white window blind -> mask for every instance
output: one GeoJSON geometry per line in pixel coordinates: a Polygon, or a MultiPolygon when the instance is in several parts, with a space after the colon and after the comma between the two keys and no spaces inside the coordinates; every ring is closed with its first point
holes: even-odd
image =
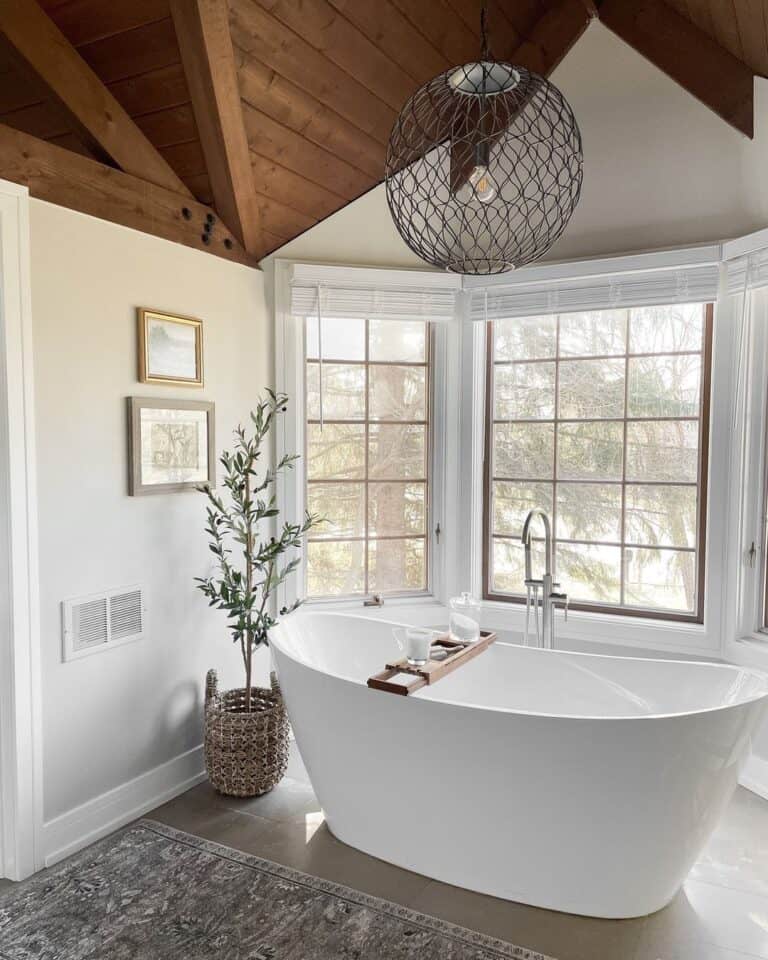
{"type": "Polygon", "coordinates": [[[753,252],[746,256],[739,257],[726,263],[727,275],[727,291],[731,294],[742,292],[745,288],[751,290],[768,286],[768,250],[762,249],[753,252]]]}
{"type": "Polygon", "coordinates": [[[507,286],[497,284],[470,288],[468,314],[472,321],[496,320],[506,318],[569,313],[613,308],[711,302],[717,298],[719,275],[718,263],[713,262],[688,266],[633,270],[567,278],[526,281],[523,275],[507,286]]]}
{"type": "MultiPolygon", "coordinates": [[[[527,267],[518,272],[492,277],[468,277],[436,272],[293,263],[290,276],[290,312],[297,317],[326,317],[400,320],[450,321],[457,317],[478,321],[617,308],[712,302],[718,298],[720,245],[602,259],[578,263],[527,267]]],[[[758,286],[760,276],[768,283],[768,256],[750,254],[750,275],[758,286]]],[[[743,269],[737,260],[729,271],[729,285],[743,286],[743,269]]]]}
{"type": "Polygon", "coordinates": [[[434,322],[446,322],[454,319],[456,307],[456,296],[461,288],[461,278],[456,275],[415,271],[294,264],[291,277],[291,313],[298,317],[323,317],[360,318],[410,321],[417,319],[434,322]]]}

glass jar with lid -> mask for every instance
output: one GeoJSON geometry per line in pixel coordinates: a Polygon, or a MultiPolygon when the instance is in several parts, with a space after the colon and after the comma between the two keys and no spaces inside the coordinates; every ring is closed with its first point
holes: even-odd
{"type": "Polygon", "coordinates": [[[465,591],[458,597],[452,598],[449,602],[449,631],[450,639],[456,641],[464,643],[472,643],[480,640],[480,628],[481,608],[480,601],[474,597],[469,592],[465,591]]]}

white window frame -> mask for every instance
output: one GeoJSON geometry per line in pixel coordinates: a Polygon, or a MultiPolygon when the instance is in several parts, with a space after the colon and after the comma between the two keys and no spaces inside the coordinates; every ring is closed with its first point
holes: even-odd
{"type": "Polygon", "coordinates": [[[0,407],[0,521],[2,556],[0,563],[0,876],[19,881],[43,867],[42,844],[43,827],[41,673],[36,468],[34,429],[34,406],[29,217],[29,196],[27,188],[0,179],[0,407]]]}
{"type": "MultiPolygon", "coordinates": [[[[633,647],[711,658],[721,656],[723,593],[720,585],[724,568],[723,545],[727,526],[724,512],[710,509],[713,503],[723,503],[728,486],[728,457],[712,457],[712,450],[731,445],[730,422],[723,408],[729,407],[735,376],[732,342],[732,316],[719,317],[716,303],[713,334],[709,446],[710,450],[707,507],[707,547],[705,555],[705,599],[703,623],[699,624],[587,611],[570,611],[567,624],[558,618],[558,636],[577,642],[633,647]]],[[[468,505],[464,542],[466,546],[461,581],[470,584],[474,595],[482,597],[483,529],[485,415],[487,354],[487,332],[485,323],[465,324],[465,372],[462,382],[462,450],[472,452],[463,458],[473,466],[462,471],[461,502],[468,505]]],[[[537,281],[577,279],[601,272],[626,272],[677,267],[687,263],[719,262],[720,245],[710,245],[696,248],[580,262],[540,265],[524,273],[537,281]]],[[[523,634],[525,613],[523,605],[500,601],[482,600],[484,623],[488,628],[523,634]]],[[[474,280],[471,287],[493,286],[504,282],[501,277],[482,282],[474,280]]]]}
{"type": "MultiPolygon", "coordinates": [[[[743,425],[733,428],[739,406],[735,395],[739,382],[738,333],[741,316],[736,297],[715,303],[712,354],[704,614],[703,623],[678,622],[591,611],[570,611],[567,624],[558,616],[558,635],[567,643],[632,648],[716,659],[753,656],[743,650],[745,638],[751,642],[762,665],[768,667],[768,637],[744,625],[754,620],[756,578],[745,577],[739,569],[745,530],[754,530],[754,515],[748,515],[744,484],[759,472],[762,492],[768,400],[768,304],[765,324],[753,324],[749,354],[755,360],[740,387],[751,391],[746,416],[750,427],[749,456],[744,455],[743,425]],[[746,473],[732,470],[744,458],[746,473]]],[[[469,322],[469,296],[458,295],[457,323],[440,325],[434,357],[433,382],[435,392],[433,497],[431,542],[432,570],[430,598],[387,599],[383,608],[363,610],[361,601],[312,601],[330,607],[394,620],[401,616],[415,623],[444,623],[447,599],[465,588],[482,597],[486,347],[486,324],[469,322]],[[441,523],[440,544],[435,541],[434,526],[441,523]]],[[[276,261],[274,282],[278,389],[287,392],[292,401],[278,440],[278,454],[304,449],[303,410],[303,324],[289,315],[291,261],[276,261]]],[[[594,276],[601,272],[626,272],[677,268],[686,264],[722,264],[724,246],[719,243],[690,248],[587,261],[540,265],[525,271],[526,279],[560,282],[594,276]]],[[[524,624],[524,609],[519,604],[483,600],[485,626],[521,636],[524,624]]],[[[304,504],[305,473],[301,461],[295,471],[282,478],[277,492],[287,517],[299,517],[304,504]]],[[[297,577],[279,596],[281,606],[294,600],[301,578],[297,577]]],[[[465,288],[491,287],[505,281],[497,278],[473,279],[465,288]]],[[[762,510],[753,496],[750,510],[762,510]]]]}
{"type": "MultiPolygon", "coordinates": [[[[427,536],[428,542],[428,589],[424,593],[391,597],[386,600],[386,615],[391,616],[393,608],[404,607],[412,614],[415,609],[424,608],[426,617],[435,616],[435,607],[444,604],[449,594],[450,573],[448,560],[454,535],[446,518],[454,516],[448,505],[455,497],[451,492],[446,463],[454,462],[458,445],[456,407],[449,416],[450,372],[458,354],[457,324],[435,323],[431,347],[430,374],[432,397],[430,433],[432,438],[430,446],[431,463],[427,536]],[[440,535],[435,534],[439,523],[440,535]]],[[[292,315],[290,308],[290,287],[293,261],[276,260],[274,264],[274,304],[276,331],[276,388],[289,396],[288,412],[280,419],[276,441],[277,459],[287,453],[302,453],[305,448],[305,340],[303,319],[292,315]]],[[[281,511],[286,519],[297,520],[303,517],[306,507],[306,467],[302,455],[292,470],[283,472],[278,478],[277,493],[281,511]]],[[[282,584],[278,592],[278,608],[290,606],[298,597],[305,578],[304,554],[295,575],[282,584]]],[[[307,601],[308,605],[360,612],[374,608],[363,608],[363,597],[348,598],[320,598],[307,601]]],[[[365,272],[371,280],[377,272],[388,276],[407,275],[407,271],[381,271],[371,268],[365,272]]],[[[338,277],[344,268],[329,267],[329,275],[338,277]]]]}
{"type": "MultiPolygon", "coordinates": [[[[742,325],[743,371],[738,375],[738,346],[734,344],[734,384],[732,408],[731,480],[727,504],[729,527],[725,553],[728,559],[724,606],[722,656],[730,661],[768,670],[768,629],[763,627],[763,592],[766,579],[766,513],[768,509],[768,444],[765,439],[768,428],[768,286],[746,292],[746,305],[742,294],[729,297],[729,307],[733,314],[734,340],[742,325]],[[750,548],[755,542],[756,562],[751,563],[750,548]]],[[[723,258],[726,262],[768,249],[768,230],[764,230],[723,244],[723,258]]]]}
{"type": "MultiPolygon", "coordinates": [[[[710,456],[707,507],[707,547],[705,554],[704,623],[680,622],[579,610],[569,611],[567,624],[558,618],[558,635],[577,641],[614,644],[649,649],[663,649],[698,656],[719,656],[721,645],[722,590],[720,586],[723,568],[721,547],[726,529],[724,512],[711,509],[711,504],[723,503],[728,485],[727,459],[710,456]]],[[[732,374],[727,340],[728,334],[716,317],[713,334],[709,451],[730,443],[730,426],[721,408],[729,396],[732,374]]],[[[471,428],[464,441],[474,449],[483,448],[485,408],[486,332],[483,324],[476,324],[480,331],[473,341],[474,396],[464,398],[466,419],[471,418],[471,428]]],[[[472,548],[470,566],[465,568],[465,576],[472,575],[472,589],[476,596],[482,596],[484,478],[482,456],[464,493],[471,499],[472,530],[468,538],[472,548]]],[[[489,628],[523,633],[525,610],[522,604],[501,601],[483,600],[484,620],[489,628]]]]}

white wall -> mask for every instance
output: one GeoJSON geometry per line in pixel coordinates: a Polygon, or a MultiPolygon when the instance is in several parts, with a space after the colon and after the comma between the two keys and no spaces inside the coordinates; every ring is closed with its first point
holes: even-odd
{"type": "MultiPolygon", "coordinates": [[[[768,225],[768,81],[756,79],[755,140],[745,138],[595,20],[551,77],[572,105],[584,139],[584,186],[579,206],[565,232],[546,259],[566,259],[691,244],[737,236],[768,225]]],[[[279,250],[275,256],[297,259],[423,268],[423,263],[408,250],[392,225],[382,185],[279,250]]]]}
{"type": "Polygon", "coordinates": [[[768,152],[768,82],[756,79],[755,140],[748,140],[604,27],[595,21],[552,76],[570,101],[582,130],[585,156],[583,197],[567,230],[551,254],[559,260],[630,250],[666,247],[717,240],[749,232],[768,225],[768,187],[764,173],[768,152]]]}
{"type": "Polygon", "coordinates": [[[262,272],[40,201],[31,200],[32,284],[39,500],[44,749],[44,805],[48,853],[75,839],[82,821],[119,816],[126,802],[139,802],[147,791],[173,786],[173,779],[200,771],[201,698],[206,668],[217,665],[225,685],[241,685],[238,659],[219,612],[210,610],[192,580],[210,570],[204,533],[204,498],[198,493],[127,497],[126,396],[137,395],[209,400],[216,403],[216,446],[219,453],[237,423],[246,417],[261,389],[272,381],[272,325],[264,305],[262,272]],[[60,603],[62,599],[137,582],[145,585],[149,627],[143,640],[67,663],[61,660],[60,603]],[[205,387],[201,389],[139,385],[136,373],[136,306],[145,306],[203,318],[205,387]],[[101,796],[95,810],[70,811],[101,796]],[[126,795],[119,788],[138,777],[126,795]]]}

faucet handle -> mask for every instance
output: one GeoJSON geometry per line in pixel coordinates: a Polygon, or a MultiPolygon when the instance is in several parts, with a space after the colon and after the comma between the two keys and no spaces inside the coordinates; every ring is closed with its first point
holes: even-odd
{"type": "Polygon", "coordinates": [[[564,620],[567,621],[568,617],[569,599],[567,593],[554,591],[550,593],[550,599],[556,602],[560,601],[563,605],[564,615],[564,620]]]}

